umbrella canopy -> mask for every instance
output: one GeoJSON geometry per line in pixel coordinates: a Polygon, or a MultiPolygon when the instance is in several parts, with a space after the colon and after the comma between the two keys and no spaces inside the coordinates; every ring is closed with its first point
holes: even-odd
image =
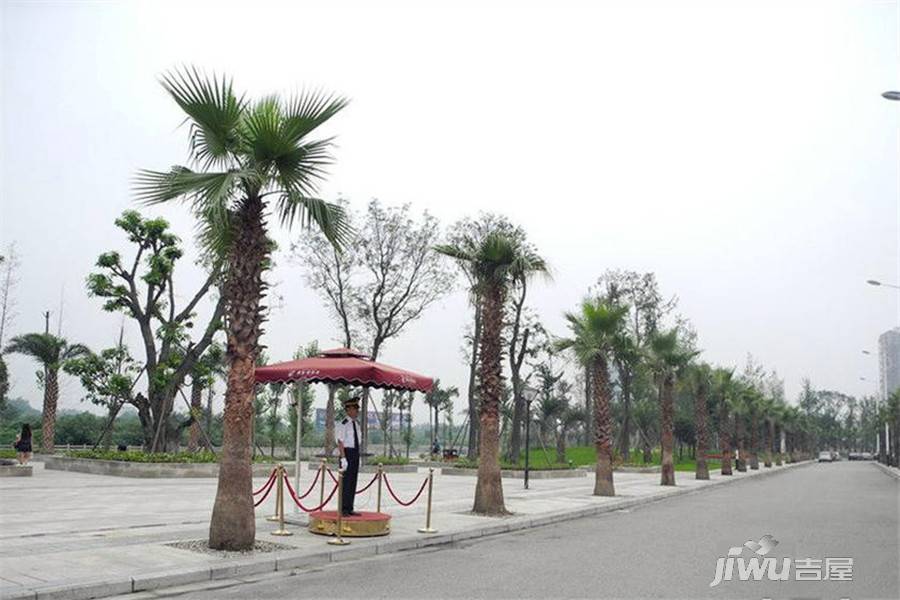
{"type": "Polygon", "coordinates": [[[286,383],[291,382],[328,383],[410,391],[429,392],[433,385],[433,379],[428,377],[388,365],[376,362],[367,356],[352,349],[340,348],[323,352],[318,356],[258,367],[255,371],[255,383],[286,383]]]}

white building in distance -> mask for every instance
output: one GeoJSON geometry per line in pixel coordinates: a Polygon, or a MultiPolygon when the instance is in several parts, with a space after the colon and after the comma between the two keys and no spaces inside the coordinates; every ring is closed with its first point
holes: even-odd
{"type": "Polygon", "coordinates": [[[878,339],[879,357],[879,380],[880,401],[884,401],[896,390],[900,387],[900,327],[896,327],[881,334],[878,339]]]}

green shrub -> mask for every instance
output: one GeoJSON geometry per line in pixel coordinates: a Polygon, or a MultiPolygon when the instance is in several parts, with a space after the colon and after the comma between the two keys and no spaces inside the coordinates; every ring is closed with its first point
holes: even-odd
{"type": "Polygon", "coordinates": [[[13,449],[0,449],[0,458],[5,459],[11,459],[17,457],[17,451],[13,449]]]}
{"type": "MultiPolygon", "coordinates": [[[[202,452],[192,453],[188,452],[168,453],[147,453],[137,450],[125,451],[99,450],[75,450],[64,453],[65,456],[77,458],[147,463],[212,463],[217,462],[217,456],[209,452],[202,452]]],[[[254,458],[254,462],[278,462],[270,457],[258,455],[254,458]]]]}
{"type": "Polygon", "coordinates": [[[392,457],[380,455],[382,456],[375,456],[370,459],[367,459],[367,464],[374,465],[380,463],[384,465],[405,465],[409,464],[409,459],[404,457],[400,457],[394,456],[392,457]]]}
{"type": "MultiPolygon", "coordinates": [[[[536,464],[530,462],[529,467],[529,471],[550,470],[565,470],[574,468],[574,464],[556,463],[548,463],[542,461],[536,464]]],[[[453,461],[447,463],[447,466],[476,469],[478,468],[478,460],[469,460],[467,457],[461,457],[453,461]]],[[[517,463],[512,463],[501,459],[500,464],[501,469],[516,470],[524,470],[524,461],[517,463]]]]}

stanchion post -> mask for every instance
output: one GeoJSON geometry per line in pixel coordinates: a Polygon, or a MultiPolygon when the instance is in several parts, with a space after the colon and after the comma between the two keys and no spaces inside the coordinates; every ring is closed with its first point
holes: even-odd
{"type": "Polygon", "coordinates": [[[429,467],[428,484],[427,506],[426,517],[426,524],[424,528],[419,528],[417,532],[430,534],[438,531],[431,527],[432,503],[433,477],[434,467],[429,467]]]}
{"type": "Polygon", "coordinates": [[[279,529],[272,532],[272,535],[281,536],[289,536],[294,534],[284,528],[284,479],[287,475],[283,465],[278,464],[277,485],[277,507],[276,507],[279,525],[279,529]]]}
{"type": "Polygon", "coordinates": [[[377,472],[378,483],[377,492],[377,507],[376,512],[381,513],[382,488],[383,466],[381,462],[378,463],[377,472]]]}
{"type": "Polygon", "coordinates": [[[337,496],[337,519],[335,537],[328,540],[327,544],[338,545],[346,545],[350,543],[348,540],[344,540],[342,536],[343,517],[342,513],[343,477],[344,475],[343,470],[339,470],[337,496]]]}
{"type": "Polygon", "coordinates": [[[276,475],[276,506],[274,514],[266,518],[267,521],[276,522],[280,520],[279,508],[282,504],[282,498],[283,490],[281,476],[281,466],[280,464],[275,467],[276,475]]]}
{"type": "Polygon", "coordinates": [[[322,458],[320,466],[320,496],[319,505],[321,506],[324,502],[325,480],[327,473],[327,462],[326,458],[322,458]]]}

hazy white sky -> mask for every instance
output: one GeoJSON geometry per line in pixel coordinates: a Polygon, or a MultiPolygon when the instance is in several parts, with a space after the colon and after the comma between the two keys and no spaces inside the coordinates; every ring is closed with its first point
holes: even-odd
{"type": "MultiPolygon", "coordinates": [[[[784,377],[791,400],[807,374],[816,386],[859,394],[874,393],[877,384],[876,337],[900,321],[900,294],[863,283],[869,278],[900,282],[900,104],[879,97],[886,89],[900,89],[898,1],[819,2],[283,2],[2,2],[2,191],[0,243],[17,242],[23,265],[14,334],[43,328],[42,310],[54,310],[54,328],[64,294],[63,334],[97,348],[114,342],[120,320],[84,294],[84,279],[100,251],[127,247],[111,223],[123,209],[133,206],[128,181],[137,168],[165,168],[186,158],[186,136],[178,109],[157,84],[159,73],[188,63],[234,76],[236,86],[254,95],[318,86],[350,96],[353,104],[334,121],[337,163],[322,193],[330,199],[342,193],[360,207],[372,197],[429,210],[446,223],[482,209],[505,213],[523,226],[556,270],[554,283],[535,285],[531,303],[554,333],[564,334],[562,316],[607,267],[655,271],[666,293],[679,295],[681,311],[694,322],[707,361],[741,366],[748,352],[784,377]]],[[[429,374],[465,389],[466,373],[459,349],[468,308],[460,291],[437,306],[384,351],[383,360],[429,374]]],[[[273,276],[286,303],[274,313],[265,339],[275,359],[288,359],[296,344],[318,338],[326,348],[338,335],[316,296],[304,286],[299,269],[282,258],[273,276]]],[[[11,355],[12,393],[40,404],[30,361],[11,355]]],[[[181,206],[158,209],[188,241],[192,222],[181,206]]],[[[80,387],[73,380],[64,386],[60,408],[79,408],[80,387]]],[[[186,294],[198,272],[183,265],[180,285],[186,294]]],[[[291,235],[277,234],[285,248],[291,235]]]]}

